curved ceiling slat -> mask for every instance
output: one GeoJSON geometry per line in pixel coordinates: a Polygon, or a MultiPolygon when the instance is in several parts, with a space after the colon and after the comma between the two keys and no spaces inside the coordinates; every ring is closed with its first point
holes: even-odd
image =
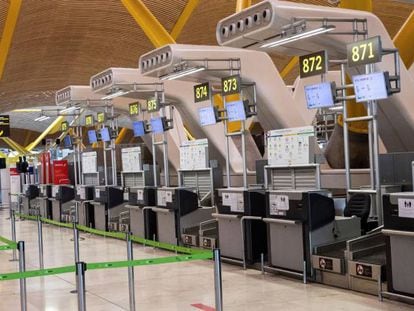
{"type": "MultiPolygon", "coordinates": [[[[23,3],[6,66],[3,78],[0,82],[0,112],[33,106],[54,105],[53,91],[71,84],[88,84],[92,75],[106,68],[113,67],[136,67],[138,56],[154,48],[119,0],[52,0],[48,1],[28,0],[23,3]]],[[[236,5],[236,1],[209,0],[200,2],[176,42],[191,44],[216,44],[215,29],[218,20],[233,13],[236,5]]],[[[391,35],[395,34],[413,9],[414,5],[393,0],[373,0],[375,13],[383,20],[391,35]]],[[[160,0],[142,0],[168,31],[172,29],[188,0],[164,1],[160,0]]],[[[0,0],[0,32],[2,31],[10,0],[0,0]]],[[[290,57],[282,55],[272,58],[280,70],[289,61],[290,57]]],[[[294,0],[294,2],[328,5],[328,0],[294,0]]],[[[290,83],[296,77],[294,72],[287,79],[290,83]]]]}

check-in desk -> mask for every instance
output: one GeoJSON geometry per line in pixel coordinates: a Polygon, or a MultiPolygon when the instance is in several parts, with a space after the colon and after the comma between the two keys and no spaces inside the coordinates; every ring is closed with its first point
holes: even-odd
{"type": "Polygon", "coordinates": [[[51,198],[49,199],[52,203],[52,220],[57,221],[71,222],[71,211],[74,205],[75,191],[74,186],[70,185],[52,185],[51,194],[51,198]]]}
{"type": "Polygon", "coordinates": [[[383,196],[384,218],[384,228],[382,231],[386,238],[387,281],[388,285],[388,292],[398,297],[403,296],[408,299],[412,303],[414,300],[414,192],[401,192],[397,193],[387,194],[383,196]]]}
{"type": "Polygon", "coordinates": [[[267,240],[266,225],[262,220],[266,212],[265,193],[264,189],[230,188],[218,189],[218,213],[212,214],[218,220],[219,244],[221,254],[225,260],[250,265],[261,260],[261,256],[267,256],[267,240]]]}
{"type": "Polygon", "coordinates": [[[94,209],[91,203],[94,198],[95,186],[85,185],[77,185],[76,188],[75,199],[78,204],[78,221],[80,225],[89,226],[87,227],[95,228],[94,209]]]}
{"type": "Polygon", "coordinates": [[[197,227],[202,222],[211,219],[212,208],[204,208],[198,206],[198,194],[192,189],[180,187],[163,187],[157,189],[156,205],[157,206],[151,209],[156,213],[157,221],[158,240],[161,242],[178,245],[182,244],[182,234],[189,228],[197,227]]]}
{"type": "Polygon", "coordinates": [[[39,190],[39,186],[35,184],[27,184],[23,185],[23,195],[22,200],[23,214],[30,215],[38,215],[39,213],[38,205],[39,190]]]}
{"type": "Polygon", "coordinates": [[[50,199],[51,199],[52,195],[52,185],[50,184],[40,184],[39,187],[39,204],[40,216],[44,218],[52,219],[52,203],[50,199]]]}
{"type": "Polygon", "coordinates": [[[156,214],[152,209],[156,204],[157,187],[145,186],[147,187],[133,187],[129,188],[129,198],[127,207],[130,212],[130,230],[133,235],[150,239],[156,240],[157,234],[157,227],[156,223],[157,219],[156,214]]]}
{"type": "Polygon", "coordinates": [[[94,217],[95,229],[107,231],[109,228],[109,221],[113,215],[117,215],[126,210],[124,202],[124,191],[122,187],[118,186],[95,186],[93,201],[91,203],[94,207],[94,217]]]}
{"type": "Polygon", "coordinates": [[[314,272],[312,268],[312,256],[316,248],[325,245],[340,241],[344,241],[349,238],[359,234],[360,230],[360,222],[358,218],[335,217],[334,201],[330,196],[329,192],[321,190],[271,190],[266,192],[266,212],[267,216],[264,220],[268,225],[269,270],[290,274],[303,277],[304,281],[309,278],[314,278],[314,272]]]}

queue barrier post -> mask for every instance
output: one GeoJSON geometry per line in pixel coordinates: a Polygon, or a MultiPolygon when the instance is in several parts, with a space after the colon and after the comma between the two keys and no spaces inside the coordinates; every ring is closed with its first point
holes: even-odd
{"type": "MultiPolygon", "coordinates": [[[[10,216],[11,228],[12,240],[15,244],[16,242],[16,223],[15,212],[11,205],[10,208],[10,216]]],[[[17,258],[16,249],[13,249],[12,254],[12,260],[10,261],[15,261],[19,260],[17,258]]]]}
{"type": "Polygon", "coordinates": [[[220,249],[216,248],[213,252],[214,268],[214,278],[215,300],[215,307],[216,311],[223,311],[223,302],[222,281],[221,259],[220,249]]]}
{"type": "Polygon", "coordinates": [[[38,243],[39,259],[39,263],[40,269],[44,269],[44,265],[43,246],[43,225],[41,219],[41,218],[38,214],[37,218],[38,232],[38,243]]]}
{"type": "MultiPolygon", "coordinates": [[[[21,277],[19,281],[20,285],[20,298],[21,310],[23,311],[27,311],[27,302],[26,283],[26,279],[21,277]]],[[[26,267],[25,260],[25,245],[24,241],[19,241],[17,245],[19,245],[17,247],[19,251],[19,271],[20,273],[25,272],[26,267]]]]}
{"type": "MultiPolygon", "coordinates": [[[[129,295],[130,311],[134,311],[136,310],[135,301],[135,286],[134,267],[132,266],[128,266],[128,277],[129,295]]],[[[131,234],[129,231],[126,235],[127,245],[127,260],[132,262],[133,258],[133,244],[131,238],[131,234]]]]}
{"type": "Polygon", "coordinates": [[[85,279],[86,263],[82,262],[76,262],[76,278],[77,290],[78,310],[81,311],[86,311],[86,298],[85,279]]]}

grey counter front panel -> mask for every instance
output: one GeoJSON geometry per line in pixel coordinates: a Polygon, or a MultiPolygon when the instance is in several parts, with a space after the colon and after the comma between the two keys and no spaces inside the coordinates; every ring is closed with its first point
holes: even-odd
{"type": "Polygon", "coordinates": [[[303,232],[301,223],[297,224],[269,223],[270,251],[271,261],[271,265],[277,267],[298,271],[303,271],[304,254],[303,245],[303,232]]]}
{"type": "Polygon", "coordinates": [[[390,238],[391,249],[392,281],[394,290],[414,295],[414,237],[398,235],[391,235],[390,238]]]}

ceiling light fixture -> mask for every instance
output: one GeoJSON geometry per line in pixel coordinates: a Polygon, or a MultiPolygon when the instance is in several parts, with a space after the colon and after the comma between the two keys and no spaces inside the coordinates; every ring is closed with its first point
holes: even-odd
{"type": "Polygon", "coordinates": [[[329,26],[323,26],[319,28],[308,31],[302,32],[292,35],[293,36],[283,38],[276,41],[269,42],[262,45],[261,48],[271,48],[279,46],[296,41],[302,39],[312,37],[321,34],[329,32],[334,30],[336,27],[332,25],[327,25],[329,26]]]}
{"type": "Polygon", "coordinates": [[[207,68],[203,66],[196,66],[198,67],[193,67],[189,68],[176,72],[171,73],[160,77],[160,80],[172,80],[180,78],[197,72],[203,71],[207,68]]]}
{"type": "Polygon", "coordinates": [[[80,108],[75,106],[71,106],[66,108],[65,108],[61,110],[59,110],[59,113],[68,113],[73,111],[77,109],[78,109],[80,108]]]}
{"type": "Polygon", "coordinates": [[[40,116],[34,119],[34,121],[39,122],[40,122],[50,119],[50,117],[48,116],[43,115],[41,116],[40,116]]]}
{"type": "Polygon", "coordinates": [[[108,100],[118,97],[128,94],[131,91],[119,90],[114,93],[106,95],[107,96],[102,97],[102,100],[108,100]]]}

